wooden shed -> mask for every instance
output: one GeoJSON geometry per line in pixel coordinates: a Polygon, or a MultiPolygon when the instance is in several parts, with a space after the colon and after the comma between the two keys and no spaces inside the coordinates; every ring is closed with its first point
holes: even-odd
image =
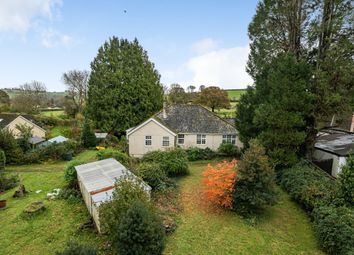
{"type": "MultiPolygon", "coordinates": [[[[132,173],[118,161],[112,158],[103,160],[81,165],[75,167],[76,171],[77,171],[78,181],[83,198],[88,209],[97,227],[98,231],[100,231],[99,214],[99,207],[103,202],[108,201],[112,198],[113,191],[115,190],[115,182],[121,177],[127,174],[136,176],[132,173]]],[[[149,193],[151,191],[151,187],[144,183],[144,190],[149,193]]]]}

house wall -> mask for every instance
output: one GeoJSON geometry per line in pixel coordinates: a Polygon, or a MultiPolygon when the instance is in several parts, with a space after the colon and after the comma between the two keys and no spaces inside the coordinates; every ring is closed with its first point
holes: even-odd
{"type": "Polygon", "coordinates": [[[20,132],[17,128],[16,126],[19,125],[25,125],[32,128],[32,136],[37,136],[43,138],[45,138],[45,131],[39,128],[31,122],[24,118],[19,116],[14,120],[7,126],[8,130],[12,132],[16,139],[17,138],[18,138],[20,134],[20,132]]]}
{"type": "Polygon", "coordinates": [[[342,156],[338,156],[334,154],[320,150],[316,149],[314,151],[313,158],[318,161],[328,160],[329,159],[333,159],[332,169],[331,174],[332,176],[337,177],[339,173],[340,173],[342,168],[346,163],[346,157],[342,156]]]}
{"type": "MultiPolygon", "coordinates": [[[[185,134],[185,137],[184,144],[177,144],[179,147],[187,149],[185,148],[195,147],[202,148],[204,149],[208,147],[209,148],[216,151],[219,147],[222,142],[222,134],[206,134],[206,144],[197,144],[197,134],[185,134]]],[[[236,146],[241,148],[243,146],[237,135],[236,136],[236,146]]]]}
{"type": "Polygon", "coordinates": [[[154,122],[151,121],[137,130],[128,137],[129,147],[129,155],[136,157],[141,157],[145,154],[150,151],[161,150],[166,150],[175,147],[175,138],[172,134],[162,127],[154,122]],[[152,145],[149,146],[145,145],[145,136],[152,136],[152,145]],[[162,146],[163,136],[169,136],[169,146],[162,146]]]}

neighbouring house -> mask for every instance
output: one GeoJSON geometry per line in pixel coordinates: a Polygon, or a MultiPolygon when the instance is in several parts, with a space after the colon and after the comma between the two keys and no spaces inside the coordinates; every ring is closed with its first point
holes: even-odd
{"type": "Polygon", "coordinates": [[[45,143],[45,139],[40,137],[34,136],[30,138],[29,139],[29,143],[31,144],[32,148],[34,148],[41,145],[44,141],[45,143]]]}
{"type": "Polygon", "coordinates": [[[209,148],[213,150],[217,150],[222,142],[227,142],[232,143],[239,147],[243,146],[238,136],[235,126],[229,122],[224,120],[205,108],[199,105],[193,105],[188,104],[184,105],[172,105],[167,107],[139,125],[127,130],[127,138],[129,145],[129,155],[136,157],[141,157],[148,152],[158,150],[165,150],[178,146],[184,148],[194,147],[205,148],[209,148]]]}
{"type": "Polygon", "coordinates": [[[348,156],[354,152],[354,133],[343,132],[337,131],[330,131],[326,130],[321,132],[317,138],[314,146],[313,159],[314,163],[333,176],[337,177],[340,172],[342,168],[346,163],[348,156]]]}
{"type": "Polygon", "coordinates": [[[12,132],[15,138],[19,138],[20,132],[17,127],[20,125],[24,125],[31,128],[31,132],[33,137],[35,137],[44,138],[46,134],[46,131],[38,125],[37,125],[33,119],[30,115],[5,114],[0,114],[0,128],[3,129],[5,128],[12,132]]]}
{"type": "MultiPolygon", "coordinates": [[[[98,231],[100,231],[99,211],[99,206],[104,202],[111,200],[113,192],[115,189],[115,184],[118,179],[124,175],[128,174],[137,178],[134,174],[124,167],[121,163],[111,157],[110,159],[103,160],[81,165],[75,167],[77,174],[79,186],[84,200],[89,212],[91,215],[97,227],[98,231]]],[[[150,194],[151,188],[148,184],[143,183],[143,187],[146,192],[150,194]]]]}

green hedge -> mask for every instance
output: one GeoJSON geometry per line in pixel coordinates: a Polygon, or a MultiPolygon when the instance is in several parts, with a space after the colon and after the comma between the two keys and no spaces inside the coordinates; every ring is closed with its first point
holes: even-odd
{"type": "Polygon", "coordinates": [[[209,148],[201,149],[203,148],[194,147],[192,147],[185,150],[187,154],[188,160],[190,161],[205,160],[209,160],[214,158],[218,156],[216,152],[215,152],[209,148]]]}
{"type": "Polygon", "coordinates": [[[97,153],[97,158],[100,160],[111,158],[113,158],[120,162],[122,164],[127,167],[129,167],[131,163],[130,157],[127,154],[120,151],[109,148],[109,149],[102,150],[97,153]]]}
{"type": "Polygon", "coordinates": [[[327,203],[330,199],[336,189],[334,180],[330,179],[325,172],[315,168],[304,161],[300,162],[291,168],[283,170],[281,174],[280,181],[281,186],[289,193],[291,197],[303,206],[306,210],[311,211],[318,205],[327,203]]]}
{"type": "Polygon", "coordinates": [[[322,248],[329,254],[346,254],[344,255],[354,254],[354,210],[351,208],[344,207],[324,206],[320,206],[313,211],[314,222],[314,226],[317,238],[322,248]]]}
{"type": "Polygon", "coordinates": [[[143,162],[153,162],[159,164],[162,170],[169,176],[176,176],[185,175],[189,173],[188,164],[188,159],[187,154],[184,150],[177,148],[176,149],[165,151],[156,151],[150,152],[144,155],[142,159],[143,162]]]}
{"type": "Polygon", "coordinates": [[[228,143],[223,143],[219,145],[218,152],[221,156],[232,157],[240,157],[241,155],[240,149],[236,146],[234,144],[228,143]]]}

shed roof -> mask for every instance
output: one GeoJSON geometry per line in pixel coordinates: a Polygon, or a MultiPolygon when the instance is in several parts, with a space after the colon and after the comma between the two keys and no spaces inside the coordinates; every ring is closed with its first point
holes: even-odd
{"type": "MultiPolygon", "coordinates": [[[[98,205],[102,202],[110,199],[112,195],[115,185],[115,181],[126,174],[134,175],[119,162],[112,158],[103,160],[94,162],[77,166],[75,168],[80,179],[85,187],[87,191],[91,196],[94,203],[98,205]]],[[[144,189],[151,190],[150,186],[144,183],[144,189]]]]}
{"type": "Polygon", "coordinates": [[[105,139],[107,137],[108,133],[96,132],[95,135],[96,138],[99,139],[105,139]]]}
{"type": "Polygon", "coordinates": [[[215,114],[210,111],[202,106],[198,105],[176,104],[178,105],[171,105],[165,108],[165,117],[164,115],[164,111],[161,111],[154,116],[154,118],[167,127],[179,133],[236,133],[236,130],[234,126],[228,122],[222,119],[215,114]]]}
{"type": "Polygon", "coordinates": [[[344,134],[336,133],[334,134],[324,135],[317,138],[314,148],[322,150],[339,156],[347,156],[354,151],[354,134],[344,134]]]}
{"type": "Polygon", "coordinates": [[[29,138],[29,143],[35,145],[45,141],[45,139],[37,136],[32,136],[34,137],[29,138]]]}
{"type": "Polygon", "coordinates": [[[68,141],[68,138],[67,138],[63,136],[58,136],[53,138],[52,138],[47,141],[50,143],[60,143],[68,141]]]}

